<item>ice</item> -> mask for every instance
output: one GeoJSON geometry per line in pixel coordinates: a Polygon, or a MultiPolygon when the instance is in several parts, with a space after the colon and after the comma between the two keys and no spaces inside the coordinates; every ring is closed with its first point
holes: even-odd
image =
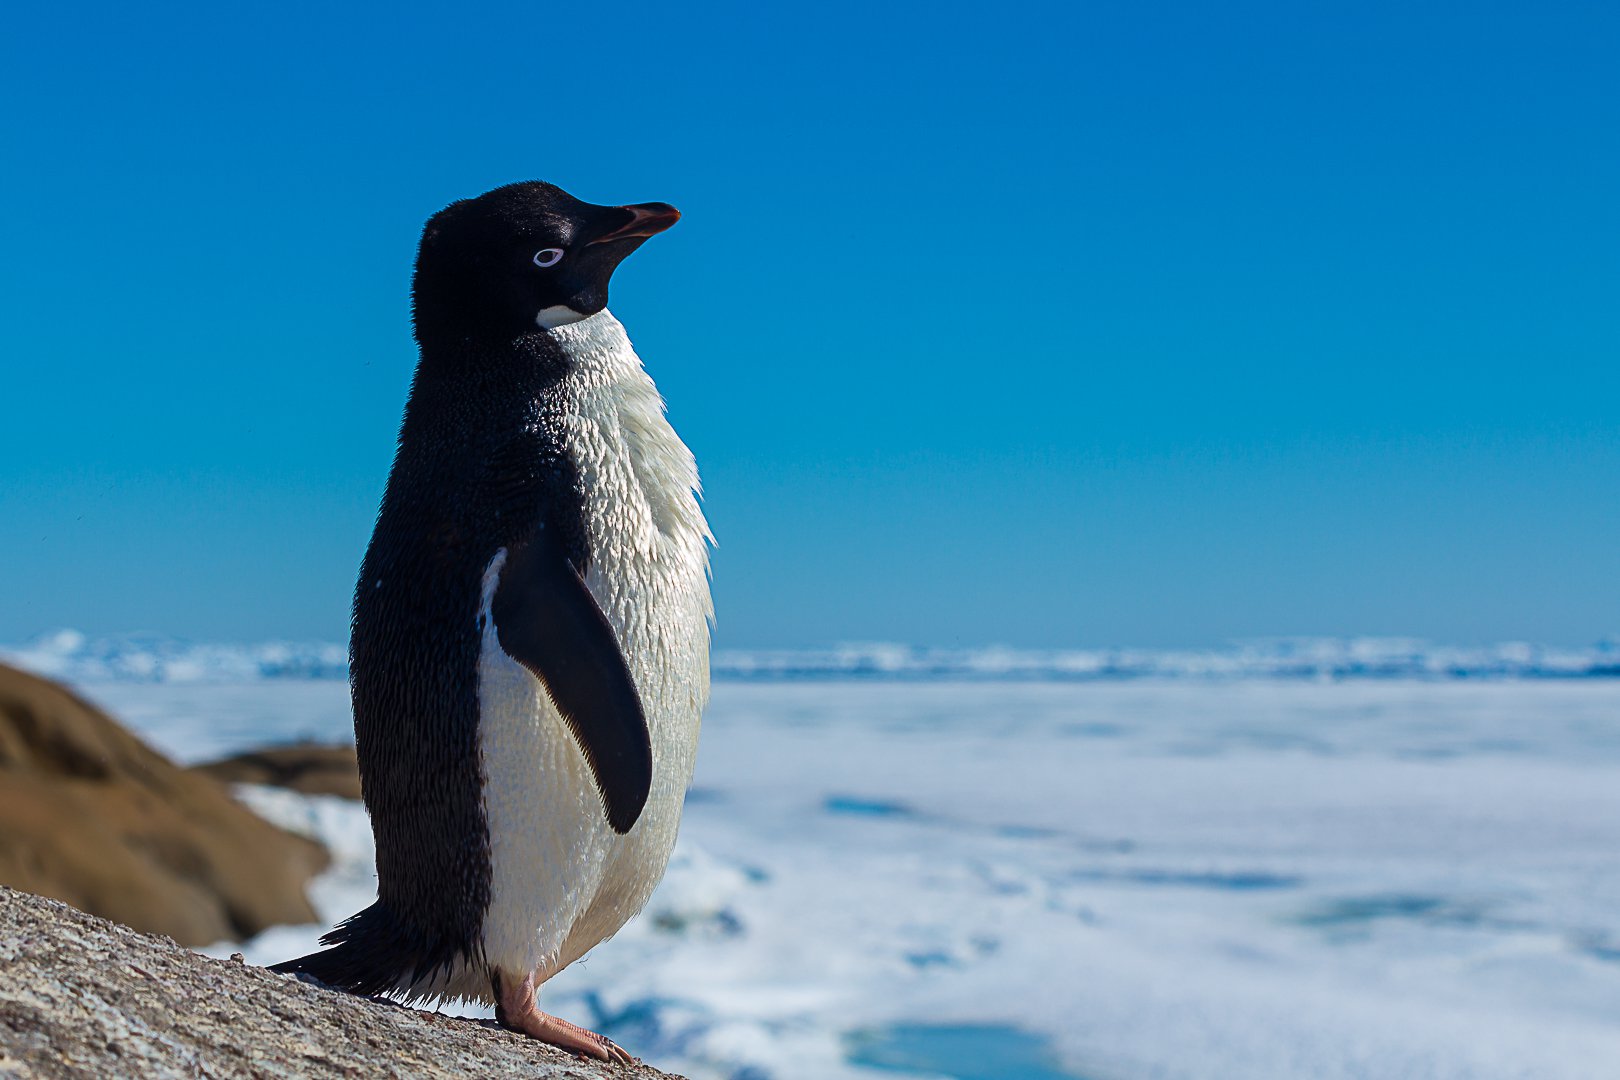
{"type": "MultiPolygon", "coordinates": [[[[1015,649],[999,646],[958,649],[931,648],[892,643],[850,643],[830,649],[765,650],[723,649],[714,655],[715,675],[740,679],[1112,680],[1184,678],[1215,680],[1259,678],[1322,679],[1371,678],[1569,678],[1620,675],[1620,642],[1609,640],[1585,648],[1555,647],[1519,642],[1470,647],[1435,644],[1415,638],[1277,638],[1242,642],[1210,649],[1015,649]]],[[[0,646],[0,659],[55,677],[77,682],[124,681],[172,683],[222,683],[254,680],[341,679],[346,675],[346,649],[331,642],[199,643],[152,634],[128,634],[94,638],[74,630],[58,630],[21,645],[0,646]]]]}
{"type": "Polygon", "coordinates": [[[47,633],[23,645],[0,646],[0,660],[60,679],[76,682],[113,681],[173,683],[230,683],[274,679],[326,679],[346,677],[347,651],[342,645],[329,642],[197,643],[157,634],[126,634],[93,638],[77,630],[65,629],[47,633]]]}
{"type": "MultiPolygon", "coordinates": [[[[602,1029],[652,1062],[700,1078],[935,1076],[1128,1078],[1585,1078],[1612,1074],[1620,1048],[1620,679],[1491,678],[1160,678],[1066,680],[887,678],[718,681],[674,863],[645,914],[545,988],[545,1007],[602,1029]]],[[[248,684],[91,682],[81,688],[185,760],[298,735],[345,737],[349,718],[343,682],[256,679],[248,684]]],[[[323,837],[338,857],[312,898],[329,923],[360,909],[375,895],[369,829],[357,804],[246,788],[241,796],[267,817],[323,837]]],[[[243,949],[254,963],[278,961],[312,948],[325,925],[270,930],[243,949]]]]}
{"type": "Polygon", "coordinates": [[[114,715],[146,736],[157,748],[182,763],[193,764],[272,743],[302,741],[353,742],[353,731],[347,682],[337,680],[212,683],[81,682],[76,687],[80,693],[109,708],[114,715]]]}

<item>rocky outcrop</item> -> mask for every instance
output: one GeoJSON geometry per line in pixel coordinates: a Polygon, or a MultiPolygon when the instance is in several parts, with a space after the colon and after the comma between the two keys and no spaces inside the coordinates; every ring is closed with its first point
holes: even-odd
{"type": "Polygon", "coordinates": [[[254,750],[217,761],[195,766],[193,770],[225,783],[248,783],[280,787],[310,795],[331,795],[358,800],[361,796],[356,753],[353,745],[330,745],[299,743],[254,750]]]}
{"type": "Polygon", "coordinates": [[[0,1076],[46,1080],[114,1078],[253,1080],[272,1077],[427,1080],[497,1076],[514,1080],[657,1080],[668,1075],[644,1066],[612,1066],[583,1061],[482,1021],[459,1019],[346,995],[236,962],[214,960],[48,900],[0,887],[0,1076]]]}
{"type": "Polygon", "coordinates": [[[304,893],[305,882],[329,862],[319,844],[276,828],[239,805],[219,781],[177,767],[97,709],[58,684],[0,666],[0,882],[46,895],[143,930],[166,934],[189,946],[244,939],[272,925],[319,921],[304,893]]]}

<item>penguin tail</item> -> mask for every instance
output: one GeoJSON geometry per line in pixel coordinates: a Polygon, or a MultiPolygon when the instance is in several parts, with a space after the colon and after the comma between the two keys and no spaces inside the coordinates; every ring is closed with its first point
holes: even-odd
{"type": "Polygon", "coordinates": [[[414,998],[433,995],[432,986],[450,974],[464,950],[427,946],[380,900],[346,920],[320,939],[327,948],[271,966],[269,970],[285,974],[308,975],[328,986],[364,996],[375,996],[399,990],[414,998]]]}

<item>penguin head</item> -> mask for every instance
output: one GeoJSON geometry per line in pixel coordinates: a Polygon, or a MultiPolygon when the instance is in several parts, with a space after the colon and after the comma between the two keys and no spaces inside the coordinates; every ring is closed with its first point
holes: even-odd
{"type": "Polygon", "coordinates": [[[610,207],[582,202],[552,184],[535,181],[509,185],[446,207],[426,222],[419,250],[413,292],[417,335],[449,335],[459,338],[514,338],[576,322],[602,311],[607,306],[609,281],[620,262],[649,238],[677,222],[680,213],[664,202],[610,207]]]}

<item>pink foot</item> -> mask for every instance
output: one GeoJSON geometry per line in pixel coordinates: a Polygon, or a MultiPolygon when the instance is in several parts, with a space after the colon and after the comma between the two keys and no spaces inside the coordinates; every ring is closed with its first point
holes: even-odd
{"type": "Polygon", "coordinates": [[[534,977],[530,975],[519,982],[497,977],[496,1022],[537,1040],[584,1056],[621,1064],[631,1064],[634,1060],[626,1051],[605,1037],[539,1010],[536,1003],[534,977]]]}

